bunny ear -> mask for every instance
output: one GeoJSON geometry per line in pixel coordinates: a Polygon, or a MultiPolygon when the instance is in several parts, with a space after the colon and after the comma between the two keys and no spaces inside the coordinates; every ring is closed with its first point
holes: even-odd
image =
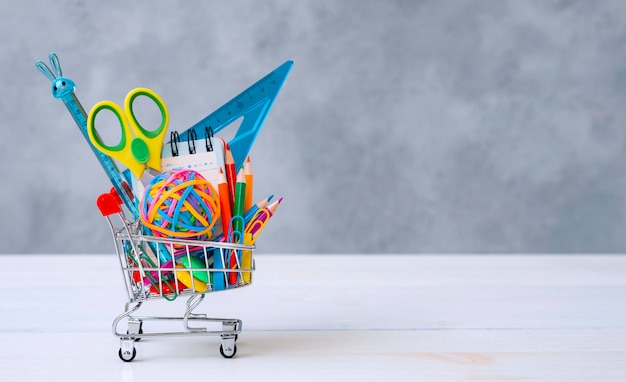
{"type": "Polygon", "coordinates": [[[51,81],[54,82],[56,78],[54,74],[52,72],[46,65],[46,64],[39,60],[39,61],[36,62],[36,66],[39,71],[51,81]]]}
{"type": "Polygon", "coordinates": [[[51,65],[55,72],[57,77],[62,77],[62,73],[60,63],[58,58],[56,54],[54,53],[50,53],[49,58],[51,65]]]}

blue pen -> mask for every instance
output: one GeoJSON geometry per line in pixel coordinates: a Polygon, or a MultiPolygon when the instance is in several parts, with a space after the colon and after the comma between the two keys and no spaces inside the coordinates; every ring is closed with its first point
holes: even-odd
{"type": "Polygon", "coordinates": [[[137,206],[138,206],[138,201],[133,194],[128,183],[123,178],[121,173],[110,157],[97,150],[91,143],[88,135],[87,126],[87,116],[82,106],[75,95],[75,84],[71,79],[62,76],[61,67],[56,53],[50,53],[49,59],[54,72],[42,61],[37,61],[36,64],[37,69],[52,82],[52,93],[54,97],[62,100],[70,113],[104,169],[124,204],[133,214],[135,218],[139,217],[137,206]]]}
{"type": "Polygon", "coordinates": [[[261,208],[265,208],[269,202],[273,197],[273,195],[271,195],[267,198],[257,203],[252,205],[252,206],[249,210],[245,212],[244,216],[244,220],[246,225],[250,222],[255,213],[261,209],[261,208]]]}

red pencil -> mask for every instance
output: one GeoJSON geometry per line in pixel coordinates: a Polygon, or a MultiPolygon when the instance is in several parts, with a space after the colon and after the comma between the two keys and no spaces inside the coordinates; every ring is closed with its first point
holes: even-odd
{"type": "Polygon", "coordinates": [[[230,200],[230,206],[232,212],[233,204],[235,199],[236,177],[237,176],[234,159],[231,151],[229,145],[225,142],[224,159],[226,179],[228,184],[230,200]]]}

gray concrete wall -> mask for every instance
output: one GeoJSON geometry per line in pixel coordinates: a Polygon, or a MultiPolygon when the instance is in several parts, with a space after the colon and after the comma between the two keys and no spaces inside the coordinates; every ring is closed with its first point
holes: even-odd
{"type": "Polygon", "coordinates": [[[161,94],[170,109],[172,129],[185,130],[287,59],[296,63],[251,152],[256,178],[255,191],[258,199],[271,193],[286,199],[257,244],[259,253],[320,253],[622,252],[626,250],[625,132],[626,118],[626,1],[285,1],[96,1],[65,0],[32,2],[11,0],[0,2],[0,71],[4,91],[0,103],[2,121],[0,253],[86,253],[114,251],[107,226],[95,207],[95,198],[111,186],[63,104],[50,95],[50,82],[36,71],[33,64],[55,50],[66,75],[76,81],[78,98],[86,109],[104,98],[119,101],[134,87],[146,86],[161,94]]]}

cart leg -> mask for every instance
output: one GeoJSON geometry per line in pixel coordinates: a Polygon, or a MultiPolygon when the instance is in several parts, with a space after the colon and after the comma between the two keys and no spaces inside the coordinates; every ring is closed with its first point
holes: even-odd
{"type": "Polygon", "coordinates": [[[134,318],[132,318],[128,320],[128,330],[127,332],[129,336],[134,338],[138,342],[141,338],[140,334],[143,334],[142,325],[142,321],[138,319],[134,318]]]}
{"type": "Polygon", "coordinates": [[[237,333],[241,331],[241,328],[242,324],[241,320],[226,320],[222,321],[222,330],[224,333],[221,338],[232,336],[235,338],[237,337],[237,333]]]}
{"type": "MultiPolygon", "coordinates": [[[[117,316],[114,320],[112,326],[112,331],[115,336],[122,338],[130,334],[130,326],[131,326],[130,322],[136,319],[129,316],[141,307],[142,303],[143,302],[139,302],[132,306],[127,302],[125,308],[125,312],[117,316]],[[128,316],[129,319],[129,325],[126,333],[118,332],[117,328],[120,321],[128,316]]],[[[141,326],[141,321],[139,321],[139,326],[138,333],[142,333],[141,326]]]]}

